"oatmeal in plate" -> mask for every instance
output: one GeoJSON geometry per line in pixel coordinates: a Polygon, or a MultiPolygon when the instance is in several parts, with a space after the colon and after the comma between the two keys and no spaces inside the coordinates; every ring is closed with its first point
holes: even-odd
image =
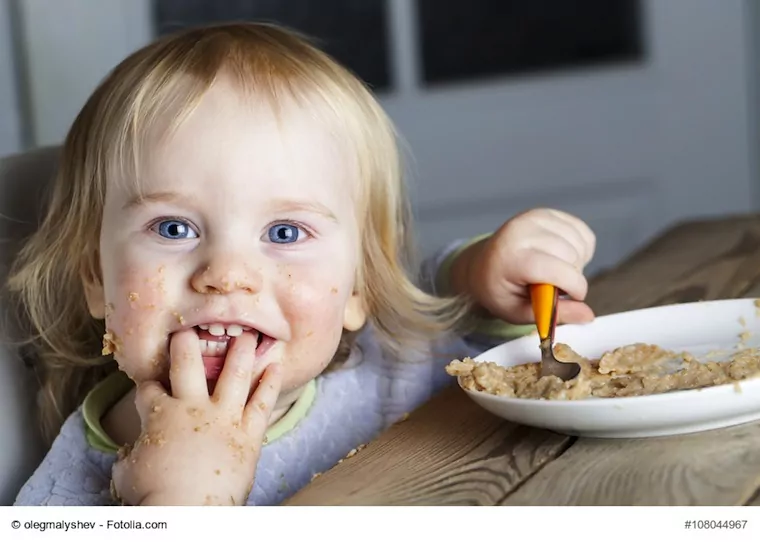
{"type": "Polygon", "coordinates": [[[581,371],[577,377],[566,382],[554,376],[540,377],[540,366],[538,362],[505,368],[493,362],[477,362],[470,358],[450,362],[446,368],[448,374],[459,378],[463,388],[470,391],[480,391],[500,396],[529,399],[568,400],[641,396],[680,390],[689,390],[737,382],[760,375],[760,348],[745,348],[733,353],[724,361],[699,361],[687,352],[670,351],[655,345],[640,343],[627,345],[605,353],[598,359],[588,359],[581,356],[565,344],[559,343],[554,346],[555,356],[560,360],[572,361],[581,365],[581,371]]]}

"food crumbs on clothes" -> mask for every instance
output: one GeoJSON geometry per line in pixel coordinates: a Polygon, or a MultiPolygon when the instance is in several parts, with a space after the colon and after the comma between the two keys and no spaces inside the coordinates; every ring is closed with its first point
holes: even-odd
{"type": "Polygon", "coordinates": [[[735,393],[741,393],[743,392],[740,382],[735,382],[733,386],[735,393]]]}
{"type": "Polygon", "coordinates": [[[743,327],[746,327],[746,321],[744,317],[742,316],[740,316],[738,320],[739,324],[743,327]]]}
{"type": "Polygon", "coordinates": [[[409,419],[411,413],[407,412],[403,414],[399,420],[398,424],[399,423],[403,422],[409,419]]]}
{"type": "Polygon", "coordinates": [[[362,450],[366,447],[366,444],[362,444],[349,451],[347,455],[346,455],[344,459],[347,459],[352,457],[362,450]]]}
{"type": "Polygon", "coordinates": [[[746,342],[751,336],[751,332],[749,331],[742,331],[738,336],[742,344],[746,343],[746,342]]]}
{"type": "Polygon", "coordinates": [[[105,356],[113,354],[118,352],[120,343],[118,339],[115,334],[111,331],[107,330],[103,337],[102,348],[102,355],[105,356]]]}
{"type": "Polygon", "coordinates": [[[313,474],[310,480],[312,482],[317,478],[323,474],[321,472],[317,472],[313,474]]]}

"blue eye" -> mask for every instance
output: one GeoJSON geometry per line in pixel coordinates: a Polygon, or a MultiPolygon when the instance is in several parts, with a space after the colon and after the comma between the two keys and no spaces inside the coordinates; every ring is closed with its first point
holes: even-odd
{"type": "Polygon", "coordinates": [[[165,220],[158,223],[156,226],[157,233],[163,237],[168,239],[175,240],[189,239],[198,237],[198,235],[188,223],[180,220],[165,220]]]}
{"type": "Polygon", "coordinates": [[[290,224],[278,224],[270,227],[268,234],[269,240],[274,243],[283,244],[295,243],[299,238],[299,228],[290,224]]]}

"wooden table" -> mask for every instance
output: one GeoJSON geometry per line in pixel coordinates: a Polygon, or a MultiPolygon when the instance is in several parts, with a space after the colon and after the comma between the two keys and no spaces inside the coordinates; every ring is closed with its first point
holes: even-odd
{"type": "MultiPolygon", "coordinates": [[[[760,505],[760,422],[678,437],[614,440],[570,437],[501,420],[479,407],[456,386],[423,405],[406,420],[395,424],[368,446],[320,476],[285,504],[295,505],[760,505]]],[[[673,228],[618,266],[592,279],[588,301],[598,315],[681,302],[744,297],[760,297],[760,215],[685,223],[673,228]]]]}

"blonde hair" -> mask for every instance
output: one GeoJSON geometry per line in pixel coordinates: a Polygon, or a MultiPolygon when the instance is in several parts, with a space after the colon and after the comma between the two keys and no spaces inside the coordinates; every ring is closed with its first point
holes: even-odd
{"type": "MultiPolygon", "coordinates": [[[[362,293],[371,324],[375,327],[383,346],[403,358],[404,350],[458,325],[468,307],[461,299],[433,297],[418,289],[408,273],[414,263],[410,227],[411,217],[396,134],[391,122],[366,87],[354,76],[297,33],[271,24],[239,23],[189,29],[160,39],[128,56],[99,85],[76,118],[64,143],[61,161],[46,218],[16,259],[8,285],[19,301],[42,386],[39,401],[42,430],[48,442],[54,438],[66,417],[79,405],[93,385],[117,368],[113,359],[100,354],[105,322],[91,318],[85,300],[82,275],[100,277],[98,248],[107,182],[122,179],[137,181],[142,152],[152,136],[173,130],[186,118],[221,73],[230,74],[243,90],[250,90],[275,105],[283,98],[320,100],[345,130],[345,141],[352,146],[359,170],[362,259],[357,272],[357,289],[362,293]]],[[[336,358],[348,352],[354,334],[345,333],[336,358]]]]}

